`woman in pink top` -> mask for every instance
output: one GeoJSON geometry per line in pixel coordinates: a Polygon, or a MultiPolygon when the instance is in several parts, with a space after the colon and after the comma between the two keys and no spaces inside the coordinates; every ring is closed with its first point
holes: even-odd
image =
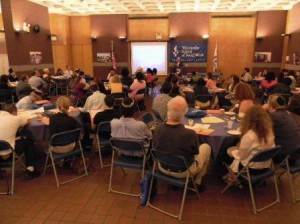
{"type": "Polygon", "coordinates": [[[144,81],[144,77],[143,73],[139,72],[136,73],[136,78],[130,87],[130,91],[131,91],[128,95],[128,97],[138,100],[140,100],[144,98],[144,93],[142,94],[137,94],[138,91],[146,88],[146,82],[144,81]]]}
{"type": "Polygon", "coordinates": [[[216,87],[216,81],[214,80],[211,72],[210,72],[207,74],[208,78],[208,79],[206,83],[206,87],[209,89],[215,89],[216,87]]]}
{"type": "Polygon", "coordinates": [[[278,83],[276,79],[275,73],[273,72],[268,72],[265,78],[265,80],[262,80],[261,85],[263,89],[268,89],[272,87],[278,83]]]}

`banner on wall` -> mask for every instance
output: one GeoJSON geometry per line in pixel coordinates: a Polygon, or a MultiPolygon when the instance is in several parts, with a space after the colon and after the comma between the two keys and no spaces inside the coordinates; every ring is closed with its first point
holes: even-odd
{"type": "Polygon", "coordinates": [[[42,52],[29,52],[30,56],[30,60],[31,64],[41,64],[42,60],[42,52]]]}
{"type": "Polygon", "coordinates": [[[255,52],[254,57],[254,62],[258,62],[269,63],[271,62],[272,54],[272,52],[255,52]]]}
{"type": "Polygon", "coordinates": [[[199,42],[179,42],[175,41],[170,43],[170,51],[169,53],[171,62],[175,62],[176,58],[180,57],[180,61],[183,62],[207,62],[207,47],[208,43],[207,41],[199,42]]]}
{"type": "Polygon", "coordinates": [[[111,60],[111,58],[110,53],[97,53],[97,62],[103,63],[110,62],[111,60]]]}

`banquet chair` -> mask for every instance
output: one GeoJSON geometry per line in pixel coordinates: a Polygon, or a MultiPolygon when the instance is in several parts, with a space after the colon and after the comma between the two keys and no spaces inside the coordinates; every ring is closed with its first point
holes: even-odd
{"type": "Polygon", "coordinates": [[[155,119],[156,119],[158,123],[160,123],[164,122],[164,121],[157,110],[153,109],[152,108],[153,115],[154,113],[155,119]]]}
{"type": "Polygon", "coordinates": [[[126,97],[126,93],[125,92],[121,92],[119,93],[111,93],[112,97],[113,95],[115,99],[114,107],[116,108],[119,108],[122,103],[123,99],[126,97]]]}
{"type": "Polygon", "coordinates": [[[6,160],[0,161],[0,170],[4,170],[11,169],[11,179],[10,188],[9,186],[6,192],[0,192],[0,195],[8,194],[6,195],[12,194],[10,195],[14,194],[14,186],[15,170],[16,160],[18,160],[22,165],[25,170],[26,168],[26,167],[22,160],[21,161],[22,155],[19,156],[14,150],[8,142],[3,140],[0,140],[0,152],[5,150],[9,150],[10,149],[12,151],[11,158],[10,158],[6,160]]]}
{"type": "MultiPolygon", "coordinates": [[[[274,169],[273,160],[272,160],[276,154],[280,151],[281,147],[282,146],[276,146],[253,156],[253,158],[249,161],[247,165],[243,167],[241,171],[239,171],[237,175],[237,179],[242,179],[247,181],[249,186],[249,189],[251,197],[253,209],[253,213],[256,214],[280,202],[280,197],[278,187],[277,178],[278,178],[276,174],[274,169]],[[266,180],[273,176],[274,180],[274,184],[276,193],[276,200],[261,208],[257,208],[256,202],[255,200],[253,188],[253,184],[257,184],[261,183],[266,180]],[[265,162],[269,160],[271,160],[271,167],[269,168],[262,169],[260,174],[250,174],[249,170],[249,166],[253,162],[265,162]]],[[[229,182],[226,187],[222,190],[222,194],[228,189],[236,184],[232,182],[229,182]]]]}
{"type": "Polygon", "coordinates": [[[110,121],[106,121],[104,122],[100,122],[97,127],[96,136],[97,145],[99,154],[100,168],[106,167],[111,165],[103,165],[102,154],[102,149],[106,148],[110,148],[110,141],[111,135],[110,137],[111,131],[110,121]]]}
{"type": "Polygon", "coordinates": [[[69,95],[69,79],[56,79],[55,82],[55,89],[57,97],[59,94],[59,89],[62,94],[63,90],[65,90],[67,95],[69,95]]]}
{"type": "Polygon", "coordinates": [[[124,168],[130,169],[139,170],[141,171],[141,177],[143,178],[144,177],[146,161],[147,161],[147,157],[144,146],[143,147],[143,142],[135,140],[124,140],[112,138],[111,137],[110,142],[111,146],[113,150],[112,152],[111,173],[110,171],[109,189],[107,191],[130,196],[140,196],[140,194],[135,194],[127,192],[114,190],[112,186],[113,173],[114,167],[119,167],[122,169],[124,176],[125,174],[124,168]]]}
{"type": "MultiPolygon", "coordinates": [[[[295,179],[300,172],[300,159],[297,159],[293,161],[290,160],[291,156],[292,155],[287,155],[286,157],[277,167],[279,171],[284,170],[283,173],[281,173],[279,174],[279,178],[282,174],[287,173],[291,190],[293,203],[300,201],[300,196],[298,197],[296,197],[294,185],[295,179]]],[[[299,151],[300,150],[300,146],[298,146],[298,150],[295,151],[299,151]]]]}
{"type": "Polygon", "coordinates": [[[47,167],[52,166],[53,168],[55,178],[57,187],[64,184],[74,181],[88,175],[88,173],[84,155],[83,152],[80,140],[81,133],[81,129],[77,129],[73,130],[59,133],[53,135],[50,140],[49,147],[46,151],[47,156],[46,159],[44,170],[44,175],[46,172],[47,167]],[[74,160],[74,159],[76,155],[81,155],[85,172],[81,175],[63,182],[60,182],[57,173],[56,167],[56,163],[60,162],[62,158],[63,159],[70,159],[74,160]],[[72,152],[62,153],[56,153],[52,152],[52,147],[58,146],[62,146],[67,145],[74,142],[76,143],[76,145],[72,152]],[[51,164],[48,165],[48,162],[50,156],[51,164]]]}
{"type": "Polygon", "coordinates": [[[200,109],[210,109],[212,107],[213,103],[214,96],[212,95],[197,95],[196,98],[195,105],[200,107],[200,109]]]}
{"type": "MultiPolygon", "coordinates": [[[[136,102],[137,108],[139,112],[140,113],[141,113],[141,109],[139,105],[139,102],[142,102],[146,100],[146,89],[144,88],[145,89],[141,89],[136,92],[136,95],[135,98],[134,99],[136,102]],[[140,95],[143,94],[142,98],[138,98],[136,97],[138,95],[140,95]]],[[[146,102],[143,103],[146,105],[146,102]]]]}
{"type": "Polygon", "coordinates": [[[183,171],[189,170],[188,167],[187,162],[184,157],[165,152],[163,152],[152,149],[151,153],[154,163],[152,170],[152,178],[150,183],[150,187],[148,196],[147,205],[148,206],[156,210],[172,217],[177,218],[181,221],[184,206],[185,204],[186,194],[188,189],[194,191],[199,199],[199,193],[195,183],[194,178],[189,171],[188,174],[185,178],[178,178],[167,175],[161,172],[158,168],[159,165],[168,170],[172,172],[177,172],[179,173],[183,171]],[[178,214],[174,214],[162,209],[157,207],[150,203],[150,197],[153,187],[154,177],[156,180],[160,180],[165,182],[171,185],[183,188],[183,193],[179,212],[178,214]],[[187,186],[191,180],[192,187],[187,186]]]}

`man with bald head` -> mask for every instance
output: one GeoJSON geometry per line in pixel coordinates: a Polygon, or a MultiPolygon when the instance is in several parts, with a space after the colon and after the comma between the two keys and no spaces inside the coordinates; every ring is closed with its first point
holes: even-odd
{"type": "MultiPolygon", "coordinates": [[[[199,146],[199,143],[197,135],[193,130],[186,129],[182,123],[181,123],[184,116],[188,109],[187,101],[181,96],[176,97],[171,99],[168,104],[168,118],[166,122],[160,125],[154,130],[153,141],[153,148],[159,151],[167,152],[176,155],[182,156],[186,159],[189,170],[194,177],[195,175],[195,181],[199,191],[205,190],[205,186],[201,185],[202,181],[202,177],[206,174],[207,170],[207,166],[210,158],[211,152],[211,147],[207,144],[203,144],[199,146]]],[[[189,171],[177,172],[173,172],[164,168],[163,166],[159,164],[160,171],[167,175],[179,178],[185,178],[189,171]]]]}

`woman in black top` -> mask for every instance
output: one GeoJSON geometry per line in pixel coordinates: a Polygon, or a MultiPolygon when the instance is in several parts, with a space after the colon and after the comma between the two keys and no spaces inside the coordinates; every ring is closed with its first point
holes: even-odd
{"type": "Polygon", "coordinates": [[[197,82],[193,90],[194,90],[194,92],[195,96],[200,95],[205,95],[209,94],[208,89],[205,85],[206,85],[206,83],[204,79],[200,77],[197,82]]]}
{"type": "MultiPolygon", "coordinates": [[[[71,102],[68,97],[62,96],[56,100],[57,107],[59,111],[58,113],[50,117],[50,122],[49,126],[50,132],[50,136],[52,136],[55,134],[72,130],[76,129],[77,125],[77,124],[76,120],[68,115],[68,111],[71,104],[71,102]]],[[[75,142],[74,142],[64,146],[58,146],[52,147],[52,151],[56,153],[64,153],[69,152],[73,150],[75,146],[75,142]]]]}

